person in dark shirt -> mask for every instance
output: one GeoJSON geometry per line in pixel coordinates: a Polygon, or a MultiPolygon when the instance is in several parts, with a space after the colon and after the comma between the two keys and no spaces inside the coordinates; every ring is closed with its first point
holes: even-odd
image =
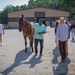
{"type": "MultiPolygon", "coordinates": [[[[56,33],[59,22],[58,24],[58,20],[57,19],[54,31],[55,32],[55,36],[56,36],[56,33]]],[[[57,48],[58,46],[58,40],[56,38],[54,39],[57,40],[56,45],[57,48]]]]}
{"type": "Polygon", "coordinates": [[[47,25],[45,20],[44,18],[42,23],[47,27],[47,25]]]}
{"type": "Polygon", "coordinates": [[[56,21],[55,30],[55,34],[56,36],[57,27],[59,23],[58,24],[58,20],[56,21]]]}

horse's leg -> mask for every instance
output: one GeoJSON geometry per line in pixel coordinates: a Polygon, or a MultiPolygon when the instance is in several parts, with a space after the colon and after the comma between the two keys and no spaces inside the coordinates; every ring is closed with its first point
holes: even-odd
{"type": "Polygon", "coordinates": [[[27,37],[29,38],[30,47],[31,45],[31,37],[27,37]]]}
{"type": "Polygon", "coordinates": [[[31,37],[30,45],[32,49],[32,53],[33,51],[33,37],[31,37]]]}
{"type": "Polygon", "coordinates": [[[25,37],[25,52],[27,52],[27,39],[25,37]]]}

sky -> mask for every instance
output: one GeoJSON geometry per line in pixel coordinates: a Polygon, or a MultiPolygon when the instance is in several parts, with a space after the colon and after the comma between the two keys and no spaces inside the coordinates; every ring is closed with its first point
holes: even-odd
{"type": "Polygon", "coordinates": [[[1,11],[6,7],[4,6],[10,5],[15,6],[19,5],[18,6],[26,4],[27,5],[29,0],[0,0],[0,11],[1,11]]]}

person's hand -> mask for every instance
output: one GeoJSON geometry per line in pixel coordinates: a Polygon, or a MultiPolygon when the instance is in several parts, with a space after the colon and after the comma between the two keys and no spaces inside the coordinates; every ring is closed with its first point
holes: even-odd
{"type": "Polygon", "coordinates": [[[37,34],[41,35],[43,33],[40,32],[37,34]]]}

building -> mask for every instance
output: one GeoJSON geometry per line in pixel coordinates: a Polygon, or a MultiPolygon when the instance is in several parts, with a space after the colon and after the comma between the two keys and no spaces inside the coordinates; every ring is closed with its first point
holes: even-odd
{"type": "Polygon", "coordinates": [[[22,13],[23,14],[25,18],[29,20],[31,22],[35,21],[34,20],[34,18],[35,18],[39,19],[40,17],[45,19],[48,26],[49,25],[50,25],[51,22],[53,24],[55,20],[62,16],[65,17],[69,17],[70,16],[69,12],[57,10],[47,8],[43,7],[35,7],[37,8],[33,8],[29,9],[31,8],[28,9],[17,11],[12,12],[8,13],[8,17],[9,23],[8,21],[9,27],[16,28],[18,27],[18,17],[21,17],[22,13]]]}

